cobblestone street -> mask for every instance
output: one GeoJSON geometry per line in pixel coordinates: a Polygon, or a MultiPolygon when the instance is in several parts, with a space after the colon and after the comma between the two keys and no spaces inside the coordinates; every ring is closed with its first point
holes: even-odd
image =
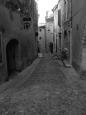
{"type": "Polygon", "coordinates": [[[6,88],[5,91],[2,92],[0,96],[0,115],[86,115],[86,92],[81,89],[80,89],[77,87],[71,87],[73,86],[69,84],[67,79],[66,77],[61,70],[58,61],[53,58],[54,57],[47,57],[40,58],[40,61],[37,66],[31,74],[29,78],[29,72],[25,73],[23,73],[24,79],[20,78],[16,83],[11,86],[10,84],[7,90],[6,88]]]}

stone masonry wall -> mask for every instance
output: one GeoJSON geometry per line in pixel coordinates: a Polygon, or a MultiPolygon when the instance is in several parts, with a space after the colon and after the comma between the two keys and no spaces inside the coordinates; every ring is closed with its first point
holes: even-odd
{"type": "MultiPolygon", "coordinates": [[[[6,50],[7,44],[11,41],[9,40],[15,39],[19,42],[20,52],[20,57],[21,59],[20,62],[21,60],[20,65],[21,67],[19,68],[23,69],[25,68],[30,64],[31,64],[33,60],[37,57],[37,52],[36,45],[35,32],[37,28],[37,24],[36,24],[36,28],[34,28],[33,19],[32,20],[31,25],[28,30],[25,30],[22,23],[22,19],[20,15],[16,12],[15,11],[11,11],[2,4],[1,6],[0,4],[0,30],[2,34],[2,54],[3,60],[1,65],[0,66],[1,69],[0,70],[2,69],[2,71],[0,71],[0,81],[4,81],[6,78],[8,72],[7,69],[7,63],[6,50]]],[[[37,23],[37,21],[35,22],[37,23]]],[[[34,15],[34,12],[33,13],[34,15]]]]}

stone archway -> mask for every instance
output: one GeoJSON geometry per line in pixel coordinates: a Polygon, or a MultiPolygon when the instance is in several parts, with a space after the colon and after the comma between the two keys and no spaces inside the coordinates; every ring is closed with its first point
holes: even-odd
{"type": "MultiPolygon", "coordinates": [[[[18,40],[14,39],[12,39],[12,41],[11,39],[7,45],[6,50],[7,65],[8,75],[9,76],[16,72],[17,68],[16,69],[17,63],[18,59],[17,61],[19,51],[18,48],[19,48],[19,44],[18,40]]],[[[9,78],[8,77],[8,79],[9,79],[9,78]]]]}

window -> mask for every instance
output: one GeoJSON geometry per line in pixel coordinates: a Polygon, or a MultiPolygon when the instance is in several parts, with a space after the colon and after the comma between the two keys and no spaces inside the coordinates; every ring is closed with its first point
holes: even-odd
{"type": "Polygon", "coordinates": [[[42,31],[40,28],[40,33],[42,31]]]}
{"type": "Polygon", "coordinates": [[[24,29],[27,30],[29,30],[27,29],[31,26],[30,25],[29,23],[24,23],[24,29]]]}
{"type": "Polygon", "coordinates": [[[67,37],[67,31],[65,29],[64,34],[64,36],[67,37]]]}
{"type": "Polygon", "coordinates": [[[48,31],[49,32],[50,32],[49,28],[48,31]]]}
{"type": "Polygon", "coordinates": [[[38,36],[38,32],[35,32],[35,36],[38,36]]]}
{"type": "Polygon", "coordinates": [[[29,17],[25,17],[24,16],[23,21],[31,21],[31,17],[27,18],[29,17]]]}
{"type": "Polygon", "coordinates": [[[58,24],[60,28],[61,26],[61,10],[62,9],[58,10],[58,24]]]}
{"type": "Polygon", "coordinates": [[[10,0],[6,1],[6,2],[5,6],[9,9],[13,10],[11,11],[16,11],[19,7],[18,3],[11,1],[13,0],[10,0]]]}
{"type": "Polygon", "coordinates": [[[39,40],[43,39],[41,38],[43,37],[39,37],[39,40]]]}

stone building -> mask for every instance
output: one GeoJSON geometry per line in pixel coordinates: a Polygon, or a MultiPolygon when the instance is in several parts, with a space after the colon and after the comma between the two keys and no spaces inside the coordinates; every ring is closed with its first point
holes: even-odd
{"type": "Polygon", "coordinates": [[[56,52],[59,53],[63,48],[67,48],[68,50],[68,61],[67,59],[68,63],[70,63],[71,65],[72,59],[72,52],[71,48],[72,50],[71,39],[72,39],[71,34],[72,30],[71,32],[71,2],[68,0],[59,0],[57,5],[53,8],[54,18],[54,36],[55,42],[56,52]]]}
{"type": "Polygon", "coordinates": [[[64,43],[63,47],[65,48],[65,46],[68,50],[68,60],[69,64],[72,64],[72,19],[71,21],[72,17],[71,19],[72,13],[72,9],[71,11],[72,5],[71,7],[72,3],[71,5],[71,0],[65,0],[64,3],[64,26],[63,24],[64,30],[64,39],[63,43],[64,43]]]}
{"type": "Polygon", "coordinates": [[[0,81],[4,81],[10,79],[9,76],[16,72],[22,71],[25,68],[33,62],[33,61],[37,56],[37,33],[38,29],[37,26],[38,18],[37,9],[37,5],[35,1],[36,0],[0,0],[0,81]]]}
{"type": "Polygon", "coordinates": [[[58,2],[53,9],[54,17],[54,37],[55,41],[54,39],[55,44],[54,42],[55,46],[55,51],[58,52],[63,48],[63,42],[64,36],[63,38],[64,32],[64,26],[63,28],[64,24],[64,0],[59,0],[58,2]]]}
{"type": "Polygon", "coordinates": [[[40,53],[44,54],[46,51],[46,26],[44,25],[42,25],[38,27],[38,48],[39,46],[40,53]]]}
{"type": "Polygon", "coordinates": [[[86,12],[85,14],[86,10],[86,1],[84,0],[59,0],[57,4],[53,9],[54,17],[54,37],[56,41],[55,44],[57,46],[56,48],[58,53],[58,48],[63,49],[61,48],[67,47],[69,51],[69,63],[73,65],[77,71],[81,72],[82,71],[86,71],[86,12]]]}
{"type": "Polygon", "coordinates": [[[45,20],[46,24],[46,51],[49,52],[49,45],[51,41],[53,43],[54,38],[53,35],[53,29],[54,19],[53,14],[46,14],[45,20]]]}
{"type": "Polygon", "coordinates": [[[84,69],[86,72],[86,50],[85,45],[86,47],[85,43],[86,45],[86,12],[85,14],[86,10],[86,1],[84,0],[72,0],[72,50],[73,56],[72,54],[73,58],[73,64],[75,68],[79,71],[83,71],[84,69]]]}

